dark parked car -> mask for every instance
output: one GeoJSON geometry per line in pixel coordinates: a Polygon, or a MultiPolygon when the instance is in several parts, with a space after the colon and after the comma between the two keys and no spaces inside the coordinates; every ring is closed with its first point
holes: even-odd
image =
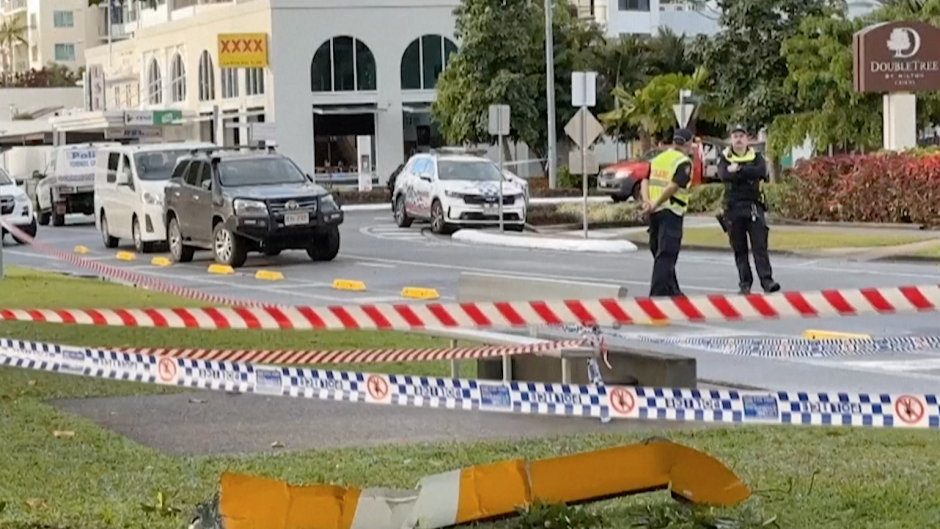
{"type": "Polygon", "coordinates": [[[287,249],[305,249],[313,261],[331,261],[338,254],[340,243],[339,225],[344,221],[343,213],[330,194],[300,170],[292,160],[271,150],[245,153],[208,148],[194,150],[191,155],[180,157],[166,189],[164,209],[168,242],[172,258],[177,262],[190,262],[196,249],[212,250],[217,262],[234,267],[243,266],[249,252],[257,251],[272,257],[287,249]]]}
{"type": "Polygon", "coordinates": [[[396,180],[398,176],[401,172],[405,165],[404,163],[398,166],[390,175],[387,182],[387,187],[389,200],[394,211],[394,192],[396,180]]]}

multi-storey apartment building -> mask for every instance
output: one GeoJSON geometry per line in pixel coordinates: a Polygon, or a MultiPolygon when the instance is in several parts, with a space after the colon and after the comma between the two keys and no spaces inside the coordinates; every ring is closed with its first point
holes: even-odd
{"type": "MultiPolygon", "coordinates": [[[[0,0],[0,20],[6,23],[8,28],[19,28],[18,37],[0,51],[3,57],[0,63],[0,74],[22,73],[31,69],[39,69],[50,63],[56,63],[75,69],[85,64],[85,50],[108,42],[109,37],[107,20],[108,6],[89,7],[87,0],[0,0]]],[[[115,16],[111,40],[125,39],[124,26],[117,10],[112,10],[115,16]]]]}

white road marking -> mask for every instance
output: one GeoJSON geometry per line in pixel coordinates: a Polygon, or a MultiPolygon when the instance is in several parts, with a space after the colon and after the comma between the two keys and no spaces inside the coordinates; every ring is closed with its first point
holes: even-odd
{"type": "MultiPolygon", "coordinates": [[[[344,254],[345,257],[361,261],[440,269],[495,274],[515,278],[527,278],[592,282],[598,282],[597,278],[578,276],[568,276],[549,274],[536,274],[496,269],[471,267],[456,265],[390,259],[344,254]]],[[[690,290],[700,290],[710,292],[737,292],[737,289],[728,289],[689,285],[682,284],[682,288],[690,290]]],[[[630,280],[623,280],[618,283],[648,286],[649,282],[630,280]]]]}
{"type": "Polygon", "coordinates": [[[936,370],[940,370],[940,358],[934,358],[932,359],[902,360],[866,361],[850,361],[842,362],[843,365],[864,369],[871,370],[891,372],[903,372],[936,370]]]}
{"type": "Polygon", "coordinates": [[[389,269],[393,269],[397,267],[396,265],[379,263],[354,262],[354,264],[361,266],[389,269]]]}

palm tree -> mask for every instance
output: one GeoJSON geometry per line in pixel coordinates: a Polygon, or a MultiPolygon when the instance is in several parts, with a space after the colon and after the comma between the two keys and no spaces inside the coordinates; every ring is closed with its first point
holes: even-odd
{"type": "Polygon", "coordinates": [[[16,67],[14,53],[15,47],[20,44],[27,44],[26,34],[27,30],[24,17],[14,17],[4,21],[0,25],[0,53],[3,57],[4,71],[12,71],[14,74],[16,67]]]}
{"type": "Polygon", "coordinates": [[[673,73],[692,74],[696,67],[688,59],[685,34],[677,34],[667,27],[661,27],[655,37],[649,38],[648,45],[650,53],[651,67],[656,75],[673,73]]]}

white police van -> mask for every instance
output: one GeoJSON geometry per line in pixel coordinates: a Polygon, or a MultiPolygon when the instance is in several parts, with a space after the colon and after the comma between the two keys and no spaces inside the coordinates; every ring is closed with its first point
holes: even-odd
{"type": "Polygon", "coordinates": [[[88,143],[62,146],[53,150],[46,173],[36,187],[37,214],[41,225],[61,226],[65,225],[65,215],[75,213],[90,215],[94,213],[94,192],[95,174],[101,147],[116,146],[119,143],[88,143]]]}

